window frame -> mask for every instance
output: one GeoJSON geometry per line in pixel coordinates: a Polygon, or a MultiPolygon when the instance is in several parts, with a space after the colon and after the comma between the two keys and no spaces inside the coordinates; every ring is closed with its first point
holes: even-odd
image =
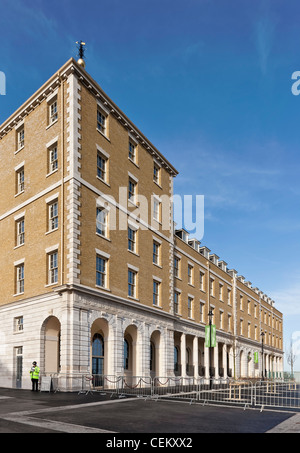
{"type": "Polygon", "coordinates": [[[48,230],[46,231],[50,232],[58,230],[59,224],[59,206],[58,199],[55,199],[47,204],[48,212],[48,230]],[[56,204],[56,212],[54,212],[54,207],[56,204]]]}
{"type": "Polygon", "coordinates": [[[58,250],[53,250],[47,254],[48,277],[47,284],[48,285],[53,285],[58,283],[58,250]]]}
{"type": "Polygon", "coordinates": [[[160,298],[161,286],[161,282],[156,279],[153,279],[153,295],[152,299],[153,303],[153,306],[158,307],[160,307],[160,298]],[[157,288],[157,292],[156,290],[157,288]]]}
{"type": "Polygon", "coordinates": [[[15,221],[16,225],[16,248],[25,244],[25,216],[22,216],[22,217],[18,219],[15,221]],[[20,226],[22,227],[21,232],[20,230],[20,226]],[[22,241],[19,239],[22,238],[22,241]]]}
{"type": "Polygon", "coordinates": [[[15,294],[18,295],[23,294],[25,290],[25,264],[24,262],[18,263],[20,264],[15,265],[15,271],[16,275],[15,280],[15,294]]]}
{"type": "Polygon", "coordinates": [[[102,237],[107,238],[108,238],[108,217],[109,213],[108,213],[107,209],[104,208],[100,206],[97,206],[96,209],[96,234],[102,237]],[[103,219],[99,219],[99,215],[101,214],[101,216],[103,212],[103,219]],[[98,228],[98,224],[99,225],[103,226],[103,229],[98,228]]]}
{"type": "Polygon", "coordinates": [[[98,253],[96,253],[96,287],[104,289],[108,289],[108,258],[98,253]],[[103,269],[99,268],[98,264],[100,260],[104,263],[103,269]],[[99,275],[101,279],[101,283],[98,279],[99,275]],[[101,284],[103,281],[104,285],[101,284]]]}
{"type": "Polygon", "coordinates": [[[130,267],[128,267],[128,276],[127,281],[128,297],[132,298],[137,299],[137,278],[138,272],[132,268],[130,267]],[[131,280],[130,277],[133,277],[131,280]]]}

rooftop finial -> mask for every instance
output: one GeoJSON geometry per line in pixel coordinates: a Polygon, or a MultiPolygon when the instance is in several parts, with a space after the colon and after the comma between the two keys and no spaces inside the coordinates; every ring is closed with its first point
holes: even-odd
{"type": "Polygon", "coordinates": [[[78,64],[84,68],[85,68],[84,54],[85,50],[84,48],[85,44],[85,42],[81,41],[77,41],[76,44],[78,44],[78,55],[79,59],[78,60],[78,64]]]}

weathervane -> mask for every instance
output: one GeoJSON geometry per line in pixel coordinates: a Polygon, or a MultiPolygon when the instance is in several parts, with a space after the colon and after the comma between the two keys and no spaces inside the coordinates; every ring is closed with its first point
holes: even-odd
{"type": "Polygon", "coordinates": [[[81,40],[82,41],[77,41],[76,44],[78,44],[78,58],[79,56],[78,64],[85,68],[84,53],[85,51],[84,46],[87,44],[81,40]]]}

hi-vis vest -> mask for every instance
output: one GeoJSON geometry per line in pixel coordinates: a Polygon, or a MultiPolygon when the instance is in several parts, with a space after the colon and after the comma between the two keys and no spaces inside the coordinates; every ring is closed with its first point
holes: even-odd
{"type": "Polygon", "coordinates": [[[30,373],[31,379],[39,379],[39,376],[40,368],[36,366],[35,368],[34,366],[34,370],[30,370],[30,373]]]}

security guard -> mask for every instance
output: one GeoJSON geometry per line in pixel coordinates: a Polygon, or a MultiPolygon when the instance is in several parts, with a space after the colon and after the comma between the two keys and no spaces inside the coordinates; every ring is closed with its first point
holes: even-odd
{"type": "Polygon", "coordinates": [[[32,384],[32,391],[38,391],[38,386],[40,369],[37,365],[37,362],[35,361],[31,364],[33,365],[31,368],[30,373],[32,384]]]}

